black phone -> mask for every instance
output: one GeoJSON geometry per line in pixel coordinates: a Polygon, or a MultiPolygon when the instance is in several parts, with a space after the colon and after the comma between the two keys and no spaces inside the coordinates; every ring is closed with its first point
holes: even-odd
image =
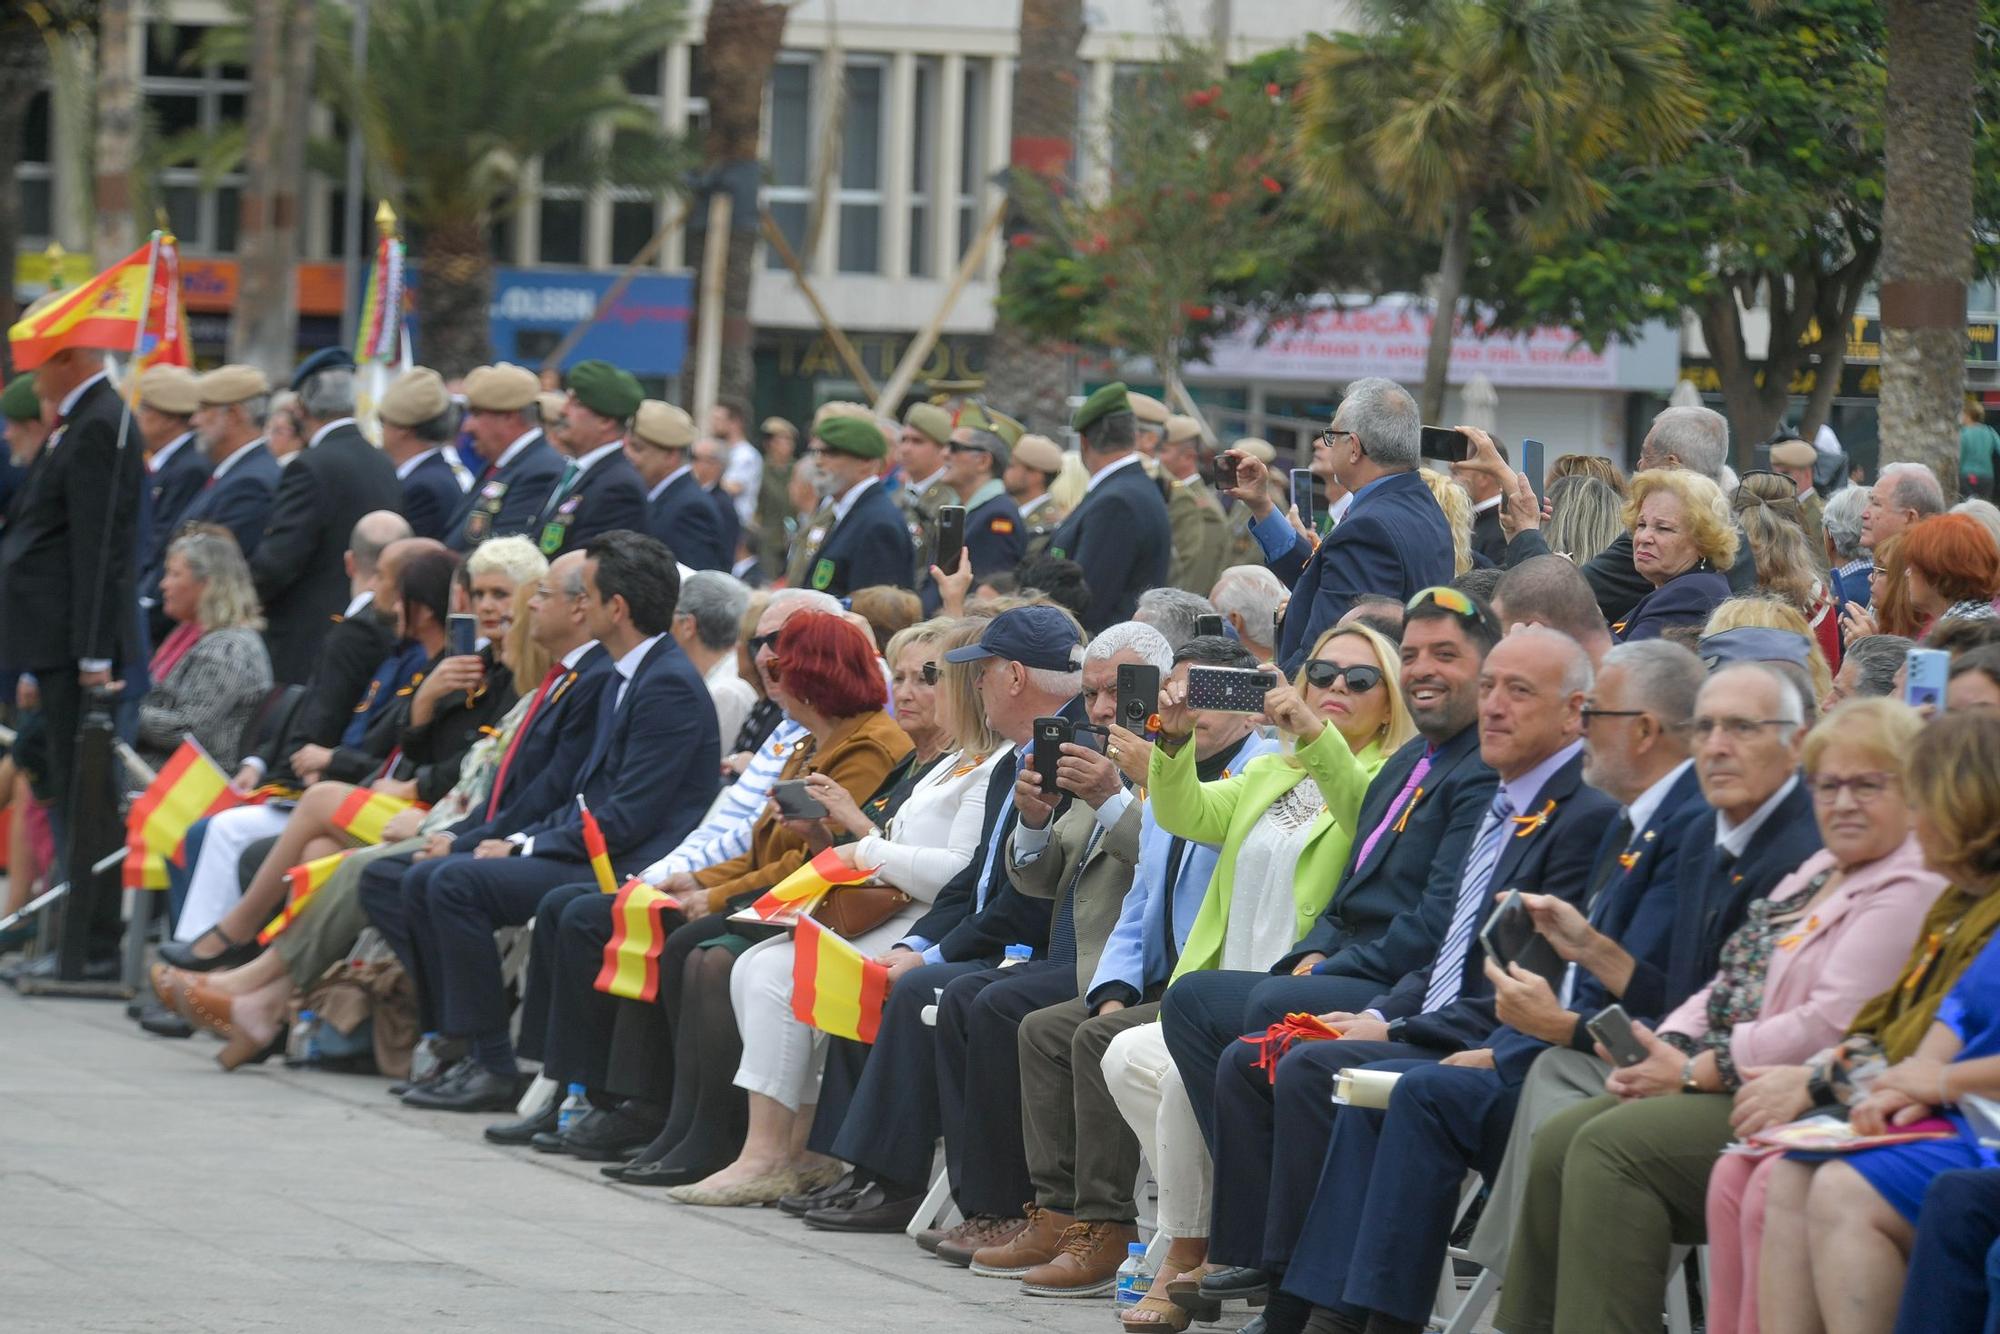
{"type": "Polygon", "coordinates": [[[1187,707],[1196,711],[1246,713],[1262,713],[1264,696],[1279,683],[1277,671],[1266,669],[1245,669],[1190,665],[1187,681],[1187,707]]]}
{"type": "Polygon", "coordinates": [[[1451,463],[1461,462],[1470,457],[1472,451],[1469,437],[1459,430],[1425,425],[1420,428],[1420,457],[1451,463]]]}
{"type": "Polygon", "coordinates": [[[448,640],[451,656],[473,655],[477,653],[477,619],[474,615],[455,613],[448,616],[448,640]]]}
{"type": "Polygon", "coordinates": [[[1120,725],[1133,732],[1143,734],[1147,729],[1148,720],[1157,712],[1160,687],[1160,671],[1152,665],[1125,663],[1117,667],[1117,718],[1120,725]]]}
{"type": "Polygon", "coordinates": [[[964,544],[967,509],[960,505],[948,505],[939,507],[933,562],[943,574],[956,574],[964,544]]]}
{"type": "Polygon", "coordinates": [[[1289,473],[1291,501],[1300,519],[1308,529],[1317,530],[1314,506],[1316,487],[1314,478],[1309,469],[1291,469],[1289,473]]]}
{"type": "Polygon", "coordinates": [[[1057,766],[1061,757],[1060,746],[1074,740],[1074,727],[1070,720],[1057,716],[1037,718],[1033,726],[1032,764],[1040,779],[1041,792],[1051,796],[1058,795],[1057,766]]]}
{"type": "Polygon", "coordinates": [[[1214,487],[1218,490],[1233,490],[1238,484],[1239,459],[1234,453],[1225,452],[1217,455],[1214,464],[1214,487]]]}
{"type": "Polygon", "coordinates": [[[1532,917],[1518,891],[1510,890],[1501,900],[1480,931],[1480,939],[1489,957],[1504,970],[1510,964],[1518,964],[1524,969],[1540,975],[1558,995],[1567,966],[1536,928],[1532,917]]]}
{"type": "Polygon", "coordinates": [[[1196,635],[1200,637],[1218,637],[1227,635],[1226,622],[1220,614],[1202,614],[1197,616],[1196,635]]]}
{"type": "Polygon", "coordinates": [[[828,815],[828,808],[808,791],[805,779],[779,781],[773,785],[771,792],[773,800],[782,814],[789,818],[800,819],[818,819],[828,815]]]}
{"type": "Polygon", "coordinates": [[[1631,1020],[1620,1004],[1613,1003],[1585,1021],[1586,1031],[1605,1048],[1618,1068],[1628,1068],[1642,1063],[1649,1053],[1633,1031],[1631,1020]]]}
{"type": "Polygon", "coordinates": [[[1529,479],[1534,493],[1538,501],[1544,498],[1545,484],[1545,447],[1542,441],[1530,438],[1523,438],[1520,444],[1521,469],[1529,479]]]}

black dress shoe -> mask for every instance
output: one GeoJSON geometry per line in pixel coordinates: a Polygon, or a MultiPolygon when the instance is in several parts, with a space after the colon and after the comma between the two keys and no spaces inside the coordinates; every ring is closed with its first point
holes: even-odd
{"type": "Polygon", "coordinates": [[[552,1098],[542,1111],[520,1120],[487,1126],[483,1134],[488,1142],[512,1146],[527,1145],[544,1132],[552,1132],[558,1124],[559,1102],[552,1098]]]}
{"type": "Polygon", "coordinates": [[[638,1117],[625,1107],[612,1110],[593,1109],[559,1134],[535,1137],[534,1146],[542,1151],[563,1152],[583,1160],[602,1162],[620,1161],[636,1154],[650,1144],[660,1131],[660,1125],[638,1117]],[[554,1139],[553,1146],[544,1145],[544,1139],[554,1139]]]}
{"type": "Polygon", "coordinates": [[[801,1218],[818,1208],[845,1207],[866,1183],[866,1176],[852,1167],[841,1178],[829,1185],[781,1197],[777,1207],[788,1215],[801,1218]]]}
{"type": "Polygon", "coordinates": [[[1231,1267],[1217,1270],[1203,1276],[1200,1282],[1200,1291],[1203,1295],[1221,1300],[1246,1300],[1263,1298],[1268,1292],[1272,1276],[1270,1272],[1251,1267],[1231,1267]]]}
{"type": "Polygon", "coordinates": [[[413,1088],[403,1096],[403,1104],[412,1108],[461,1112],[491,1112],[512,1110],[521,1095],[524,1080],[518,1073],[502,1074],[468,1061],[450,1077],[436,1085],[413,1088]]]}
{"type": "Polygon", "coordinates": [[[646,1187],[671,1187],[692,1184],[714,1174],[719,1168],[713,1164],[678,1165],[661,1160],[614,1164],[601,1168],[604,1175],[622,1184],[646,1187]]]}
{"type": "Polygon", "coordinates": [[[161,961],[186,971],[201,973],[240,966],[254,960],[263,950],[253,940],[239,943],[232,941],[217,927],[211,927],[203,936],[189,942],[169,941],[159,946],[158,955],[161,961]],[[195,954],[194,946],[209,935],[223,942],[224,948],[212,957],[195,954]]]}
{"type": "Polygon", "coordinates": [[[190,1038],[194,1030],[192,1025],[175,1011],[154,999],[142,1007],[138,1020],[141,1027],[147,1031],[159,1036],[171,1038],[190,1038]]]}
{"type": "Polygon", "coordinates": [[[803,1215],[805,1223],[814,1229],[847,1232],[899,1232],[906,1229],[922,1202],[922,1192],[892,1197],[882,1182],[870,1182],[842,1206],[815,1209],[803,1215]]]}

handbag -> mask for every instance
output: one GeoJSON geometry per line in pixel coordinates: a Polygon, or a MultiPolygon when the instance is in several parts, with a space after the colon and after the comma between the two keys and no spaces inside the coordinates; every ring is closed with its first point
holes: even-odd
{"type": "Polygon", "coordinates": [[[913,901],[908,894],[891,886],[877,882],[865,882],[859,884],[835,886],[812,908],[810,915],[823,926],[850,941],[885,923],[913,901]]]}

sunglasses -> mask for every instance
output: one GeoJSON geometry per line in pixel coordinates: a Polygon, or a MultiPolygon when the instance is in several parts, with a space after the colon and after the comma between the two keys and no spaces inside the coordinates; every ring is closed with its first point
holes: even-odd
{"type": "Polygon", "coordinates": [[[1377,667],[1364,664],[1348,666],[1321,659],[1308,659],[1303,666],[1304,679],[1311,686],[1324,689],[1344,680],[1350,693],[1365,693],[1382,683],[1384,673],[1377,667]]]}
{"type": "Polygon", "coordinates": [[[1406,602],[1406,611],[1413,611],[1428,602],[1465,619],[1481,619],[1482,613],[1469,595],[1458,589],[1446,586],[1433,586],[1421,590],[1406,602]]]}
{"type": "Polygon", "coordinates": [[[955,454],[969,453],[988,454],[987,450],[978,445],[966,442],[953,441],[947,447],[947,452],[955,454]]]}
{"type": "Polygon", "coordinates": [[[922,665],[920,673],[923,682],[930,685],[936,685],[941,678],[941,666],[935,662],[927,662],[922,665]]]}
{"type": "Polygon", "coordinates": [[[764,649],[769,648],[775,653],[775,644],[781,632],[772,632],[767,634],[753,636],[747,641],[753,661],[764,649]]]}

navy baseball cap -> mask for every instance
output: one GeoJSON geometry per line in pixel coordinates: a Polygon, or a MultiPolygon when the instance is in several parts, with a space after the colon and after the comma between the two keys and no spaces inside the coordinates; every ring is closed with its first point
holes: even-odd
{"type": "Polygon", "coordinates": [[[1703,637],[1698,641],[1697,654],[1711,671],[1726,665],[1749,662],[1788,662],[1805,668],[1809,665],[1810,643],[1805,637],[1790,631],[1757,627],[1745,627],[1719,632],[1703,637]]]}
{"type": "Polygon", "coordinates": [[[335,369],[355,370],[356,364],[352,356],[345,347],[336,346],[323,349],[309,356],[298,365],[289,381],[289,388],[296,393],[310,377],[323,371],[335,369]]]}
{"type": "Polygon", "coordinates": [[[1083,638],[1068,614],[1053,606],[1040,605],[1009,609],[988,622],[977,643],[946,651],[945,660],[961,664],[987,658],[997,658],[1018,662],[1027,667],[1066,672],[1078,669],[1083,638]]]}

